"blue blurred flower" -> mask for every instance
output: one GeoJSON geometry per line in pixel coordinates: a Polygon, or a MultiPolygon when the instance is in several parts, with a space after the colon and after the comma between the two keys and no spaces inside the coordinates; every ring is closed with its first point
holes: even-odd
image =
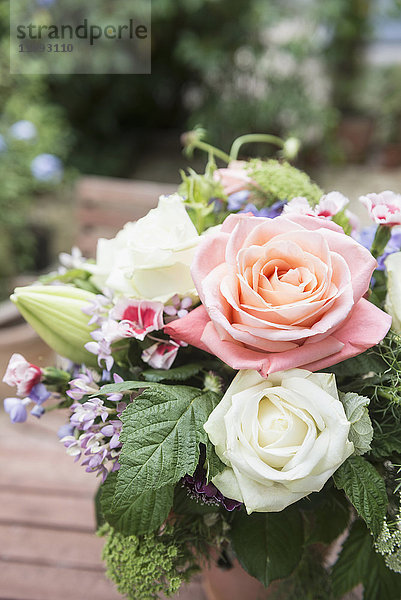
{"type": "Polygon", "coordinates": [[[217,213],[223,210],[224,205],[222,200],[216,197],[209,198],[208,205],[213,205],[213,212],[216,213],[217,213]]]}
{"type": "Polygon", "coordinates": [[[237,192],[233,193],[228,196],[228,204],[227,206],[229,211],[235,211],[240,210],[248,199],[250,194],[249,190],[242,190],[237,192]]]}
{"type": "Polygon", "coordinates": [[[35,417],[39,418],[45,413],[45,409],[41,406],[37,405],[31,410],[30,414],[35,417]]]}
{"type": "Polygon", "coordinates": [[[74,432],[74,426],[70,424],[67,424],[60,426],[58,430],[57,435],[60,439],[67,436],[72,436],[74,432]]]}
{"type": "Polygon", "coordinates": [[[39,383],[34,386],[31,391],[29,395],[30,399],[38,405],[40,405],[44,403],[51,395],[51,394],[47,389],[43,383],[39,383]]]}
{"type": "MultiPolygon", "coordinates": [[[[377,270],[385,270],[385,260],[392,253],[400,251],[401,247],[401,230],[394,228],[391,231],[391,237],[385,248],[384,253],[377,258],[378,265],[377,270]]],[[[377,226],[373,225],[362,229],[354,237],[359,243],[369,250],[371,249],[376,232],[377,226]]]]}
{"type": "Polygon", "coordinates": [[[0,133],[0,153],[6,151],[7,149],[7,145],[5,141],[4,136],[3,137],[0,133]]]}
{"type": "Polygon", "coordinates": [[[28,141],[36,137],[37,134],[37,130],[35,126],[31,121],[25,120],[20,120],[12,125],[9,130],[10,134],[14,139],[19,140],[28,141]]]}
{"type": "Polygon", "coordinates": [[[63,174],[63,165],[60,159],[54,155],[45,153],[37,156],[31,161],[31,171],[33,176],[40,181],[61,181],[63,174]]]}
{"type": "Polygon", "coordinates": [[[27,418],[27,414],[26,405],[30,402],[29,398],[22,399],[18,398],[10,398],[12,397],[4,399],[4,408],[5,412],[9,414],[12,424],[25,422],[27,418]]]}
{"type": "Polygon", "coordinates": [[[36,0],[37,5],[42,6],[49,6],[53,4],[54,4],[55,0],[36,0]]]}
{"type": "Polygon", "coordinates": [[[243,213],[252,213],[254,216],[268,218],[274,218],[281,215],[285,202],[281,201],[276,201],[273,205],[269,207],[265,207],[261,209],[257,209],[255,205],[250,203],[245,206],[240,212],[243,213]]]}

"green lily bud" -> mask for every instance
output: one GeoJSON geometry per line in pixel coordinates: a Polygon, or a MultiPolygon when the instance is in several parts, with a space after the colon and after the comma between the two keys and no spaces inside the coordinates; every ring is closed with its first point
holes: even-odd
{"type": "Polygon", "coordinates": [[[84,348],[84,344],[93,340],[90,334],[96,327],[88,325],[90,317],[82,312],[83,308],[88,306],[96,297],[94,293],[68,286],[55,285],[49,286],[32,285],[15,289],[11,299],[16,305],[21,314],[45,342],[58,354],[71,360],[76,363],[84,363],[89,366],[97,366],[96,357],[84,348]]]}

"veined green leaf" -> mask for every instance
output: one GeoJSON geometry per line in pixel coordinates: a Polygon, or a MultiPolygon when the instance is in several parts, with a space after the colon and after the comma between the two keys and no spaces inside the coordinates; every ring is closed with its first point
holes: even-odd
{"type": "Polygon", "coordinates": [[[254,513],[248,516],[243,512],[236,512],[231,527],[230,536],[236,556],[243,567],[248,573],[259,580],[266,588],[274,580],[287,577],[294,571],[301,559],[304,539],[301,513],[296,509],[290,508],[278,513],[254,513]]]}
{"type": "MultiPolygon", "coordinates": [[[[208,444],[208,438],[203,426],[212,411],[221,399],[214,392],[203,392],[196,388],[184,386],[171,386],[154,384],[149,387],[125,409],[121,416],[123,427],[121,435],[123,446],[119,461],[121,465],[118,475],[114,497],[114,509],[124,506],[139,491],[157,490],[167,485],[175,484],[182,477],[195,471],[199,458],[199,443],[208,444]]],[[[140,382],[136,382],[140,388],[145,386],[140,382]]]]}
{"type": "Polygon", "coordinates": [[[174,486],[165,486],[157,490],[152,490],[141,493],[134,496],[116,509],[113,505],[113,499],[117,482],[117,473],[111,473],[101,487],[100,503],[102,514],[106,521],[115,529],[125,535],[142,535],[153,531],[159,528],[166,519],[172,506],[174,493],[174,486]]]}
{"type": "Polygon", "coordinates": [[[171,381],[184,381],[197,374],[202,370],[202,366],[198,364],[187,364],[175,368],[166,370],[160,369],[149,369],[142,372],[142,376],[144,377],[146,381],[152,382],[171,381]]]}
{"type": "Polygon", "coordinates": [[[388,500],[384,481],[373,465],[360,456],[353,455],[347,459],[335,473],[333,476],[336,487],[343,490],[359,514],[365,521],[372,533],[376,536],[380,533],[387,510],[388,500]]]}

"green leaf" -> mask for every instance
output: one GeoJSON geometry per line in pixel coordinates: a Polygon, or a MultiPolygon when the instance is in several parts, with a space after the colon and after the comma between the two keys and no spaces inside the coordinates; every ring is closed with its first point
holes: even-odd
{"type": "Polygon", "coordinates": [[[119,461],[121,465],[118,475],[115,493],[115,507],[123,506],[139,490],[143,492],[158,489],[166,485],[174,484],[186,474],[194,474],[199,458],[199,443],[208,444],[208,436],[202,427],[220,400],[219,396],[211,392],[203,392],[196,388],[181,386],[170,386],[155,384],[147,389],[128,406],[121,415],[123,426],[121,436],[123,444],[119,461]]]}
{"type": "Polygon", "coordinates": [[[340,399],[344,407],[347,419],[351,424],[349,435],[349,439],[354,445],[355,454],[362,455],[370,450],[373,437],[373,429],[369,414],[367,407],[370,403],[370,399],[352,392],[344,394],[340,393],[340,399]]]}
{"type": "Polygon", "coordinates": [[[373,540],[363,521],[358,518],[351,527],[349,535],[344,543],[340,554],[332,570],[332,587],[335,597],[341,598],[345,594],[362,582],[366,571],[366,567],[372,548],[373,540]]]}
{"type": "Polygon", "coordinates": [[[372,372],[377,373],[381,373],[386,369],[386,365],[382,358],[374,350],[370,349],[365,352],[355,357],[346,360],[323,371],[327,372],[334,373],[338,382],[348,378],[360,377],[364,374],[372,372]]]}
{"type": "Polygon", "coordinates": [[[165,486],[157,490],[153,490],[141,493],[131,498],[116,509],[113,505],[113,499],[117,483],[117,473],[111,473],[101,487],[101,493],[100,502],[102,513],[107,522],[116,530],[126,535],[140,535],[149,533],[159,528],[166,519],[172,506],[174,490],[173,486],[165,486]]]}
{"type": "Polygon", "coordinates": [[[351,235],[352,229],[349,218],[348,217],[345,210],[342,210],[332,217],[332,221],[342,227],[344,231],[347,235],[351,235]]]}
{"type": "Polygon", "coordinates": [[[298,510],[290,508],[278,513],[254,513],[248,516],[243,512],[236,512],[231,526],[230,535],[234,551],[243,568],[252,576],[258,579],[266,588],[274,580],[287,577],[292,573],[301,560],[303,548],[303,527],[301,515],[298,510]]]}
{"type": "Polygon", "coordinates": [[[155,383],[135,380],[136,381],[126,381],[119,383],[109,384],[102,386],[96,395],[104,395],[112,393],[128,393],[133,390],[144,389],[155,386],[160,385],[155,383]]]}
{"type": "Polygon", "coordinates": [[[207,440],[206,447],[206,460],[207,476],[207,480],[209,481],[218,474],[222,472],[226,467],[226,466],[221,460],[216,453],[215,448],[208,438],[207,440]]]}
{"type": "Polygon", "coordinates": [[[311,511],[314,518],[314,525],[310,535],[307,541],[308,544],[319,543],[329,544],[339,537],[349,524],[350,516],[350,509],[349,504],[344,495],[333,487],[330,492],[322,502],[311,511]]]}
{"type": "Polygon", "coordinates": [[[175,368],[167,370],[157,369],[149,369],[142,372],[142,374],[146,381],[152,382],[171,381],[184,381],[192,377],[197,374],[202,370],[202,366],[195,364],[188,364],[175,368]]]}
{"type": "Polygon", "coordinates": [[[99,529],[105,523],[105,519],[102,511],[100,499],[102,494],[103,484],[101,484],[100,486],[99,484],[94,500],[95,510],[96,528],[99,529]]]}
{"type": "Polygon", "coordinates": [[[373,539],[362,520],[358,519],[353,523],[349,535],[344,544],[341,552],[332,570],[332,588],[336,598],[340,598],[360,583],[364,585],[364,600],[399,600],[401,596],[401,575],[390,571],[386,566],[383,557],[376,552],[373,545],[373,539]]]}
{"type": "Polygon", "coordinates": [[[381,426],[378,432],[377,430],[373,439],[372,446],[372,456],[375,458],[389,458],[394,454],[401,455],[401,439],[397,425],[397,430],[385,432],[381,432],[381,426]]]}
{"type": "Polygon", "coordinates": [[[338,489],[343,489],[345,493],[359,514],[365,521],[372,533],[376,536],[380,533],[386,513],[388,502],[386,491],[385,482],[372,464],[368,462],[362,457],[354,455],[347,459],[333,475],[335,484],[338,489]]]}
{"type": "Polygon", "coordinates": [[[386,566],[384,558],[372,549],[370,555],[363,580],[364,590],[364,600],[376,600],[380,599],[393,600],[400,600],[401,596],[401,575],[390,570],[386,566]]]}

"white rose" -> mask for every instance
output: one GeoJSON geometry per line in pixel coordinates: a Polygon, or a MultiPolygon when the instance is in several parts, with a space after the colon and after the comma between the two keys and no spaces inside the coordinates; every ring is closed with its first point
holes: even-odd
{"type": "Polygon", "coordinates": [[[385,263],[387,274],[387,295],[385,303],[385,310],[392,318],[392,329],[399,334],[401,334],[401,252],[396,252],[389,255],[385,261],[385,263]]]}
{"type": "Polygon", "coordinates": [[[117,293],[140,299],[157,300],[165,303],[175,294],[182,296],[194,296],[196,293],[190,272],[190,268],[196,247],[200,239],[196,229],[187,213],[181,197],[177,193],[169,196],[161,196],[157,208],[150,210],[146,216],[135,222],[127,223],[114,239],[98,239],[96,266],[85,265],[93,274],[92,281],[101,288],[109,288],[117,293]]]}
{"type": "Polygon", "coordinates": [[[213,483],[227,497],[243,502],[248,512],[277,512],[312,492],[321,490],[327,480],[353,452],[353,444],[347,440],[351,423],[347,421],[343,406],[338,397],[334,375],[294,369],[269,375],[266,380],[253,370],[239,371],[222,400],[209,417],[205,429],[220,458],[228,467],[213,479],[213,483]]]}

